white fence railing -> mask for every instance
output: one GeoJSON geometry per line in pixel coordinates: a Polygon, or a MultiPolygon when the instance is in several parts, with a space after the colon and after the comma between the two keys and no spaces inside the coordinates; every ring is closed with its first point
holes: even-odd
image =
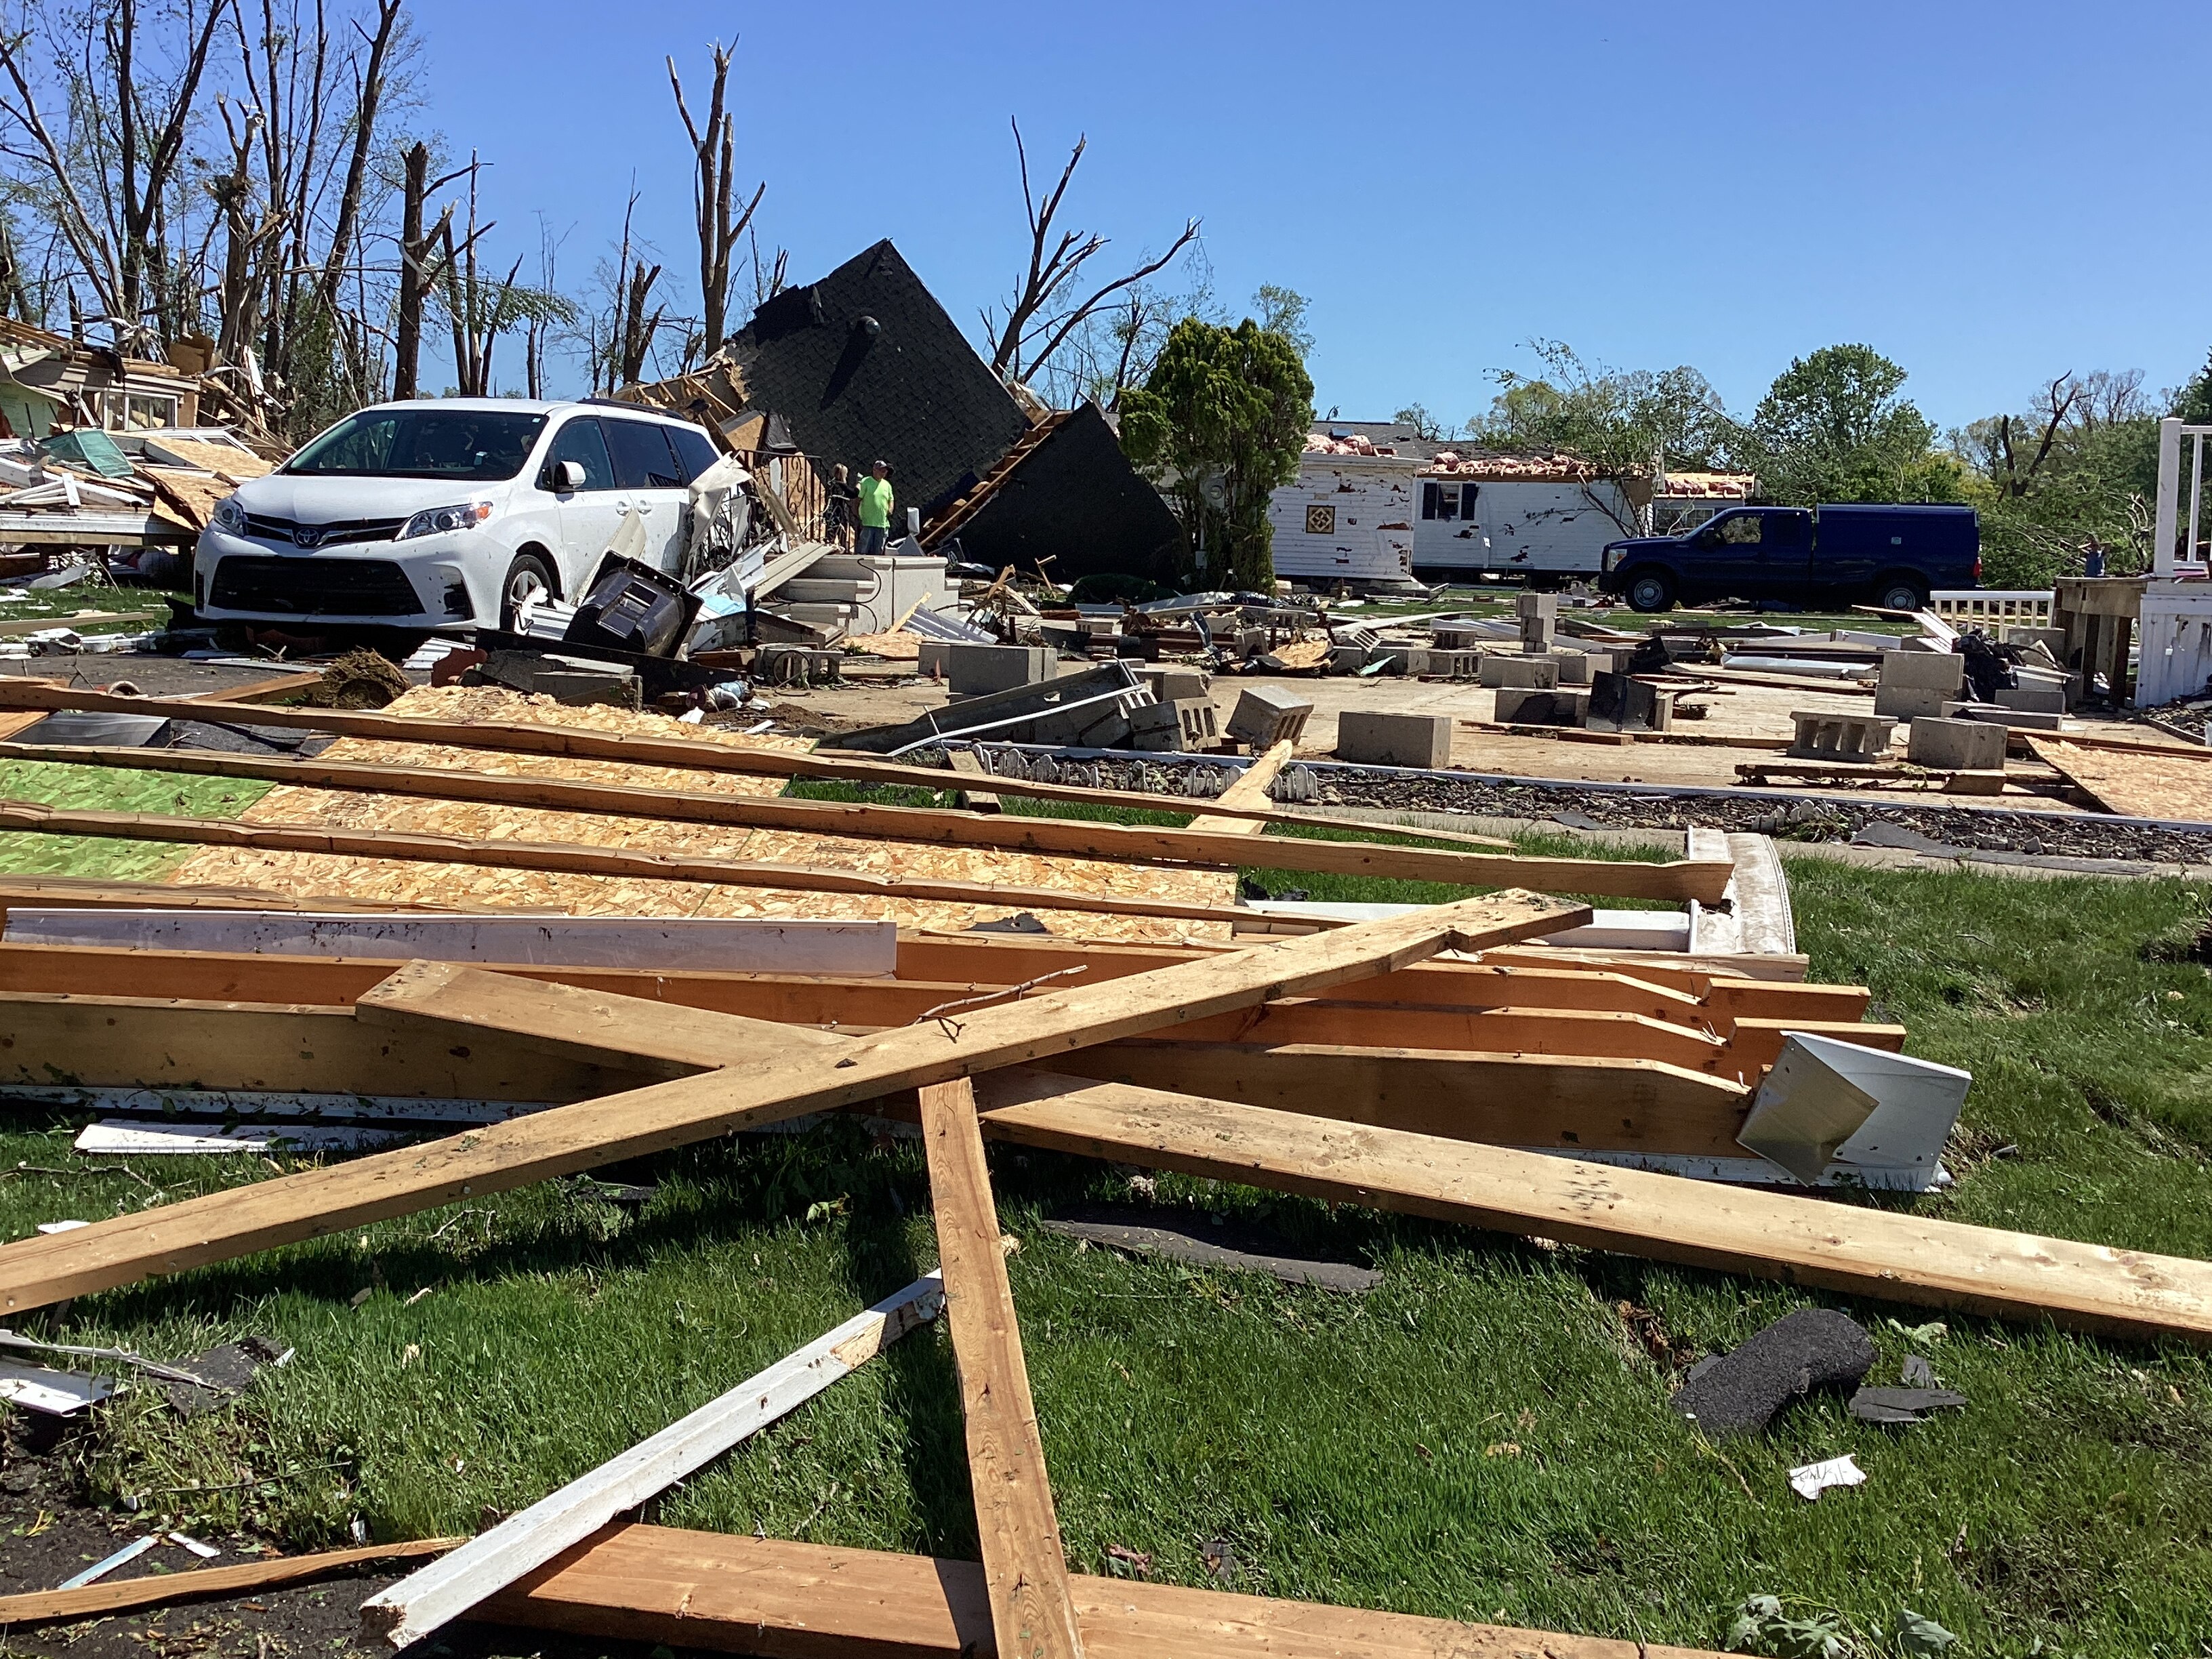
{"type": "Polygon", "coordinates": [[[1936,591],[1930,594],[1930,609],[1941,619],[1954,625],[2051,627],[2054,594],[2051,590],[1974,590],[1936,591]]]}

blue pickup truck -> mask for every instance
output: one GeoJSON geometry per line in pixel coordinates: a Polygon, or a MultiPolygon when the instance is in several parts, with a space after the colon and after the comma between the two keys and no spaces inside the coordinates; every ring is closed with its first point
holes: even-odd
{"type": "Polygon", "coordinates": [[[1972,507],[1955,506],[1824,504],[1814,509],[1759,507],[1728,509],[1681,535],[1616,540],[1604,546],[1599,587],[1624,598],[1638,612],[1663,612],[1678,601],[1693,604],[1717,599],[1778,599],[1800,603],[1868,603],[1899,611],[1924,609],[1931,591],[1972,588],[1979,583],[1978,515],[1972,507]]]}

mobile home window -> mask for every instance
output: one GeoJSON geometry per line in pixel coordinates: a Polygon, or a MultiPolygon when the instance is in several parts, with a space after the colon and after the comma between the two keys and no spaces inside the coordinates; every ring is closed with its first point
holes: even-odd
{"type": "Polygon", "coordinates": [[[1425,520],[1450,520],[1458,516],[1460,485],[1426,481],[1423,485],[1421,517],[1425,520]]]}

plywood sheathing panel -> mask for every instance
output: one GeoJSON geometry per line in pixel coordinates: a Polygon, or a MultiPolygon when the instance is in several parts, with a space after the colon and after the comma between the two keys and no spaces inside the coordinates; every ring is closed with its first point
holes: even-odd
{"type": "MultiPolygon", "coordinates": [[[[848,871],[998,883],[1200,904],[1231,903],[1236,884],[1231,872],[1158,868],[981,848],[936,847],[775,830],[663,822],[589,813],[278,787],[241,816],[246,823],[312,823],[359,831],[390,830],[482,838],[551,842],[804,865],[848,871]]],[[[890,920],[902,926],[957,931],[1012,914],[1008,908],[358,858],[210,848],[185,862],[170,877],[174,883],[249,885],[283,894],[342,891],[356,900],[492,908],[555,908],[574,915],[890,920]]],[[[635,765],[622,762],[342,738],[325,751],[332,760],[451,769],[747,797],[775,796],[785,787],[781,778],[635,765]]],[[[608,732],[799,751],[809,745],[787,738],[738,734],[605,707],[577,708],[492,687],[412,690],[385,712],[413,718],[562,725],[608,732]]],[[[1038,919],[1060,936],[1151,943],[1228,937],[1222,925],[1053,911],[1038,919]]]]}
{"type": "Polygon", "coordinates": [[[2028,740],[2033,752],[2116,814],[2198,823],[2212,821],[2212,761],[2185,749],[2168,754],[2148,749],[2134,753],[2068,743],[2062,738],[2037,736],[2028,740]]]}

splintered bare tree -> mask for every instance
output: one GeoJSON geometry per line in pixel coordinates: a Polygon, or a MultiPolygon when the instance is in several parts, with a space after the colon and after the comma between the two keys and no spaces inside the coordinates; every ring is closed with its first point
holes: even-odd
{"type": "Polygon", "coordinates": [[[29,194],[33,210],[58,229],[119,349],[155,353],[197,305],[179,283],[168,216],[186,158],[186,143],[198,95],[232,0],[181,0],[157,42],[145,38],[137,0],[116,0],[116,4],[65,13],[58,6],[34,9],[38,29],[0,33],[0,148],[29,194]],[[57,130],[42,89],[63,112],[57,130]]]}
{"type": "MultiPolygon", "coordinates": [[[[1103,309],[1164,269],[1200,236],[1200,220],[1190,219],[1164,254],[1144,259],[1135,270],[1093,287],[1085,269],[1109,245],[1110,239],[1098,233],[1060,228],[1058,221],[1070,185],[1087,145],[1087,137],[1079,136],[1055,185],[1040,202],[1032,185],[1018,121],[1012,123],[1030,240],[1028,266],[1003,311],[990,307],[981,314],[994,372],[1009,383],[1034,380],[1060,349],[1103,309]]],[[[1145,321],[1140,306],[1133,319],[1132,338],[1141,336],[1145,321]]]]}
{"type": "Polygon", "coordinates": [[[717,43],[711,49],[714,73],[704,126],[693,121],[672,56],[666,62],[675,101],[695,152],[694,192],[702,300],[701,329],[695,349],[686,353],[687,362],[704,360],[717,352],[725,340],[731,287],[732,252],[745,232],[765,191],[764,181],[740,211],[734,209],[734,116],[726,108],[726,87],[732,54],[717,43]]]}

